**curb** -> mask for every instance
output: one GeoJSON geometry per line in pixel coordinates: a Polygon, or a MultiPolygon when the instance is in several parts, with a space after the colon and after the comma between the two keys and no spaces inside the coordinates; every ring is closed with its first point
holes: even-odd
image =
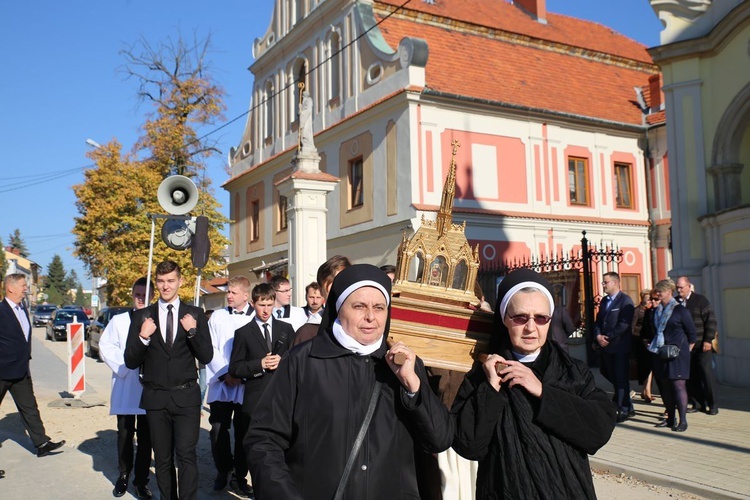
{"type": "Polygon", "coordinates": [[[710,486],[684,480],[669,476],[657,474],[647,470],[623,466],[614,462],[589,456],[590,467],[596,469],[605,471],[614,474],[619,474],[623,473],[653,485],[676,489],[685,492],[707,498],[716,499],[727,499],[734,500],[748,498],[745,496],[729,491],[715,488],[710,486]]]}

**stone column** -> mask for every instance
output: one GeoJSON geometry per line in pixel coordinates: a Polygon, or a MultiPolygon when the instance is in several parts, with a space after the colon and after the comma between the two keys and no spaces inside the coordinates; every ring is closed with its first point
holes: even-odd
{"type": "Polygon", "coordinates": [[[327,258],[327,213],[326,202],[327,194],[335,188],[340,179],[334,176],[320,171],[318,167],[320,158],[316,152],[303,151],[291,161],[296,169],[290,176],[279,181],[276,185],[281,195],[288,199],[287,206],[289,238],[288,246],[289,270],[289,277],[293,291],[292,304],[302,307],[305,303],[305,286],[316,279],[317,269],[327,258]]]}
{"type": "Polygon", "coordinates": [[[729,164],[711,166],[707,169],[713,177],[714,183],[715,207],[717,212],[739,206],[742,200],[741,191],[741,181],[740,177],[743,168],[743,164],[734,163],[729,164]]]}

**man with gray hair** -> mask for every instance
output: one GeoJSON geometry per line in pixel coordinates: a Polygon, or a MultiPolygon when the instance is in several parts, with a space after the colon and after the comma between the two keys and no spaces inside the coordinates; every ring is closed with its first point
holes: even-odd
{"type": "Polygon", "coordinates": [[[23,425],[37,450],[37,456],[42,457],[61,447],[66,441],[53,442],[47,434],[42,422],[33,388],[29,365],[31,357],[31,337],[32,329],[27,310],[22,302],[28,290],[28,286],[25,275],[18,273],[6,275],[4,285],[5,297],[0,303],[0,404],[7,392],[11,393],[17,408],[22,418],[23,425]]]}

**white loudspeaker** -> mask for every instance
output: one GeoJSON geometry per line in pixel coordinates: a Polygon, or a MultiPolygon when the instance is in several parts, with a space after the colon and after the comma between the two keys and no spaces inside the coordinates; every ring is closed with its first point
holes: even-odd
{"type": "Polygon", "coordinates": [[[173,175],[164,179],[158,188],[157,197],[162,208],[170,214],[175,215],[184,215],[191,211],[196,205],[198,201],[198,189],[190,178],[180,175],[173,175]]]}

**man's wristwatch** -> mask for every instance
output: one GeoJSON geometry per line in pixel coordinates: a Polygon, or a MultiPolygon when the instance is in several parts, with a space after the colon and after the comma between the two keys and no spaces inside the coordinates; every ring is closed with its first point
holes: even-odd
{"type": "Polygon", "coordinates": [[[197,332],[197,329],[195,328],[190,328],[187,332],[187,334],[188,338],[192,338],[197,332]]]}

